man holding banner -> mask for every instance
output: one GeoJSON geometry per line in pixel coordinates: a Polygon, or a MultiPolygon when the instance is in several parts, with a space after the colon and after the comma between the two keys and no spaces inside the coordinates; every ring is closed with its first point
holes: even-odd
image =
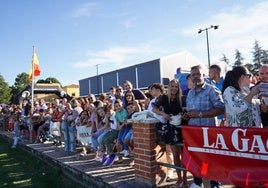
{"type": "MultiPolygon", "coordinates": [[[[214,86],[210,85],[211,84],[206,83],[204,77],[205,77],[204,70],[202,66],[198,65],[191,68],[191,78],[194,84],[194,88],[190,90],[187,96],[186,103],[187,114],[185,115],[189,120],[188,125],[197,126],[217,126],[217,116],[224,113],[224,104],[222,96],[221,91],[214,86]]],[[[195,177],[194,173],[194,183],[189,188],[197,188],[203,186],[203,179],[199,177],[195,177]]],[[[215,181],[210,181],[211,187],[219,187],[219,183],[215,181]]]]}

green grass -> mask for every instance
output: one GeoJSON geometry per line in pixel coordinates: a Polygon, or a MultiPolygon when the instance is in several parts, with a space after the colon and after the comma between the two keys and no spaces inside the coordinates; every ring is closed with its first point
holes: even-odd
{"type": "Polygon", "coordinates": [[[42,161],[36,157],[24,150],[19,147],[15,149],[11,149],[11,144],[4,139],[0,137],[0,187],[30,187],[47,188],[51,187],[56,188],[54,187],[75,188],[80,186],[72,181],[63,174],[60,168],[52,166],[42,161]]]}

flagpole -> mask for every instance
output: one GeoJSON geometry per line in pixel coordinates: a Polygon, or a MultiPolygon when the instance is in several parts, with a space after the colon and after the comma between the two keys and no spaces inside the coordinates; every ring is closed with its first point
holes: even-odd
{"type": "Polygon", "coordinates": [[[33,46],[33,50],[32,63],[32,79],[31,94],[31,114],[33,114],[34,108],[34,82],[35,78],[34,71],[34,58],[33,60],[35,51],[35,46],[33,46]]]}

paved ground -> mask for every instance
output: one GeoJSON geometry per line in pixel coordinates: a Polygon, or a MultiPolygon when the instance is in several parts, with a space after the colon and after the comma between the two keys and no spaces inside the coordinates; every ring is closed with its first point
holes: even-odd
{"type": "MultiPolygon", "coordinates": [[[[37,156],[50,163],[54,165],[60,166],[65,174],[71,178],[76,181],[83,187],[99,187],[103,188],[107,187],[122,188],[144,188],[149,186],[143,183],[135,181],[134,167],[130,166],[131,159],[127,158],[123,158],[122,163],[116,163],[110,167],[103,166],[98,162],[94,161],[95,154],[91,153],[86,156],[80,156],[79,152],[75,154],[70,155],[61,148],[52,145],[52,143],[42,144],[31,144],[26,140],[24,140],[19,143],[19,147],[22,147],[37,156]]],[[[12,133],[0,131],[0,136],[4,137],[10,142],[12,142],[12,133]]],[[[162,187],[166,188],[175,187],[173,182],[170,183],[164,182],[161,184],[157,185],[157,187],[162,187]]],[[[188,183],[190,184],[192,181],[192,177],[190,173],[187,174],[188,183]]],[[[222,188],[230,188],[234,186],[223,185],[222,188]]],[[[205,181],[204,187],[209,187],[208,181],[205,181]]]]}

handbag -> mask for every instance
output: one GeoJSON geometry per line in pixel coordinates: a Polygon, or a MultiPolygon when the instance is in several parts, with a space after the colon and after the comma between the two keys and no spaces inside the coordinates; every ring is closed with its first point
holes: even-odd
{"type": "Polygon", "coordinates": [[[173,125],[169,123],[161,124],[163,123],[156,123],[156,129],[157,133],[159,136],[159,140],[160,142],[164,142],[166,144],[175,145],[173,144],[181,143],[182,141],[182,133],[181,128],[177,128],[179,127],[173,125]]]}
{"type": "Polygon", "coordinates": [[[169,122],[170,124],[176,126],[176,127],[181,125],[181,119],[182,119],[180,114],[176,115],[171,115],[173,114],[170,115],[171,119],[169,122]]]}

